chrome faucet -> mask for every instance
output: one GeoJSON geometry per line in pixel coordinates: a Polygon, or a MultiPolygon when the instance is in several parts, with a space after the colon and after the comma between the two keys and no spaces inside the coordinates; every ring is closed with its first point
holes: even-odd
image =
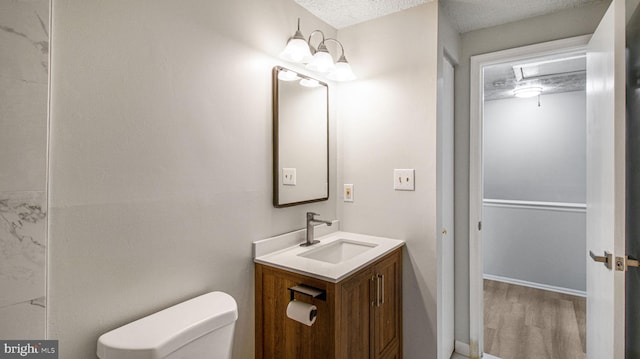
{"type": "Polygon", "coordinates": [[[320,242],[318,240],[314,240],[314,225],[323,223],[328,226],[332,226],[332,222],[323,220],[315,219],[314,216],[320,215],[312,212],[306,212],[306,242],[299,245],[304,247],[309,246],[320,242]]]}

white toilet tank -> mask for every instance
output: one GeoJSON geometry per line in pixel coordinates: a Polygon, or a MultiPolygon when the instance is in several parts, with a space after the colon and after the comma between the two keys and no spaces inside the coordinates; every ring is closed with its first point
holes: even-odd
{"type": "Polygon", "coordinates": [[[231,358],[231,350],[235,324],[238,316],[236,301],[229,295],[222,292],[212,292],[189,300],[125,325],[102,335],[98,338],[97,354],[100,359],[180,359],[231,358]]]}

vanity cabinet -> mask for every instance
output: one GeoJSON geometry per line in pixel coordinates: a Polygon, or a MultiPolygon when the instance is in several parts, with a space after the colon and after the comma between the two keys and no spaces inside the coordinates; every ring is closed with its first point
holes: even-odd
{"type": "Polygon", "coordinates": [[[337,283],[333,283],[281,269],[256,263],[256,298],[256,358],[273,359],[296,358],[322,359],[331,358],[341,359],[378,358],[383,359],[402,358],[402,251],[400,247],[337,283]],[[318,309],[318,315],[315,323],[311,327],[290,319],[285,315],[290,298],[288,288],[301,284],[317,288],[326,292],[326,300],[309,297],[295,292],[295,299],[315,305],[318,309]]]}
{"type": "Polygon", "coordinates": [[[397,250],[376,263],[362,270],[338,284],[341,296],[339,303],[340,307],[338,324],[341,332],[340,345],[337,358],[401,358],[401,328],[402,324],[401,297],[401,254],[401,250],[397,250]]]}

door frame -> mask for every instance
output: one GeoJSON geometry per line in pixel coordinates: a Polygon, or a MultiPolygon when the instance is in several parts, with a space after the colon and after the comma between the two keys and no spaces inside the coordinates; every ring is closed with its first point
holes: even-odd
{"type": "Polygon", "coordinates": [[[450,359],[455,349],[455,280],[454,275],[455,247],[450,251],[445,250],[447,246],[453,246],[455,238],[454,225],[446,226],[445,219],[445,211],[450,210],[449,219],[454,222],[454,165],[453,161],[454,155],[454,144],[455,81],[456,61],[443,50],[442,59],[442,77],[438,81],[438,154],[437,158],[438,188],[437,240],[438,264],[437,301],[438,305],[437,316],[437,359],[450,359]],[[446,77],[445,64],[451,65],[450,78],[446,77]],[[448,185],[451,197],[445,196],[445,189],[448,185]],[[444,288],[448,286],[452,289],[449,293],[445,293],[444,288]],[[450,85],[450,92],[445,92],[448,80],[450,85]],[[450,104],[449,110],[445,107],[450,104]],[[447,177],[445,170],[449,172],[447,177]]]}
{"type": "Polygon", "coordinates": [[[470,59],[470,99],[469,186],[469,319],[469,355],[471,359],[481,358],[484,349],[483,316],[484,307],[483,296],[483,247],[481,230],[483,198],[483,136],[484,88],[483,67],[541,56],[580,52],[586,52],[586,47],[591,35],[579,36],[531,45],[473,56],[470,59]]]}

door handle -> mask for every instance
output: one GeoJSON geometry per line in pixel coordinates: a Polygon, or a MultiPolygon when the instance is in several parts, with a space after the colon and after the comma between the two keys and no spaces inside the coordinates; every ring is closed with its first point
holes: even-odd
{"type": "Polygon", "coordinates": [[[372,306],[379,307],[384,304],[385,288],[384,274],[374,274],[371,279],[375,286],[375,301],[372,301],[372,306]]]}
{"type": "Polygon", "coordinates": [[[380,290],[381,294],[380,293],[380,298],[378,306],[380,306],[384,304],[385,290],[385,288],[384,275],[378,274],[377,276],[381,284],[380,286],[380,290]]]}
{"type": "Polygon", "coordinates": [[[612,269],[612,254],[606,251],[604,252],[604,256],[599,256],[595,255],[590,249],[589,253],[590,257],[596,262],[600,262],[604,264],[608,269],[612,269]]]}
{"type": "Polygon", "coordinates": [[[379,306],[384,304],[384,274],[378,274],[378,278],[380,278],[380,284],[381,282],[380,289],[380,304],[379,306]]]}
{"type": "Polygon", "coordinates": [[[371,298],[371,306],[379,306],[379,288],[378,279],[376,275],[374,274],[371,278],[372,285],[375,287],[375,299],[371,298]]]}
{"type": "Polygon", "coordinates": [[[640,261],[631,257],[627,256],[623,256],[625,257],[616,257],[616,270],[619,271],[628,271],[629,266],[630,267],[640,267],[640,261]]]}

